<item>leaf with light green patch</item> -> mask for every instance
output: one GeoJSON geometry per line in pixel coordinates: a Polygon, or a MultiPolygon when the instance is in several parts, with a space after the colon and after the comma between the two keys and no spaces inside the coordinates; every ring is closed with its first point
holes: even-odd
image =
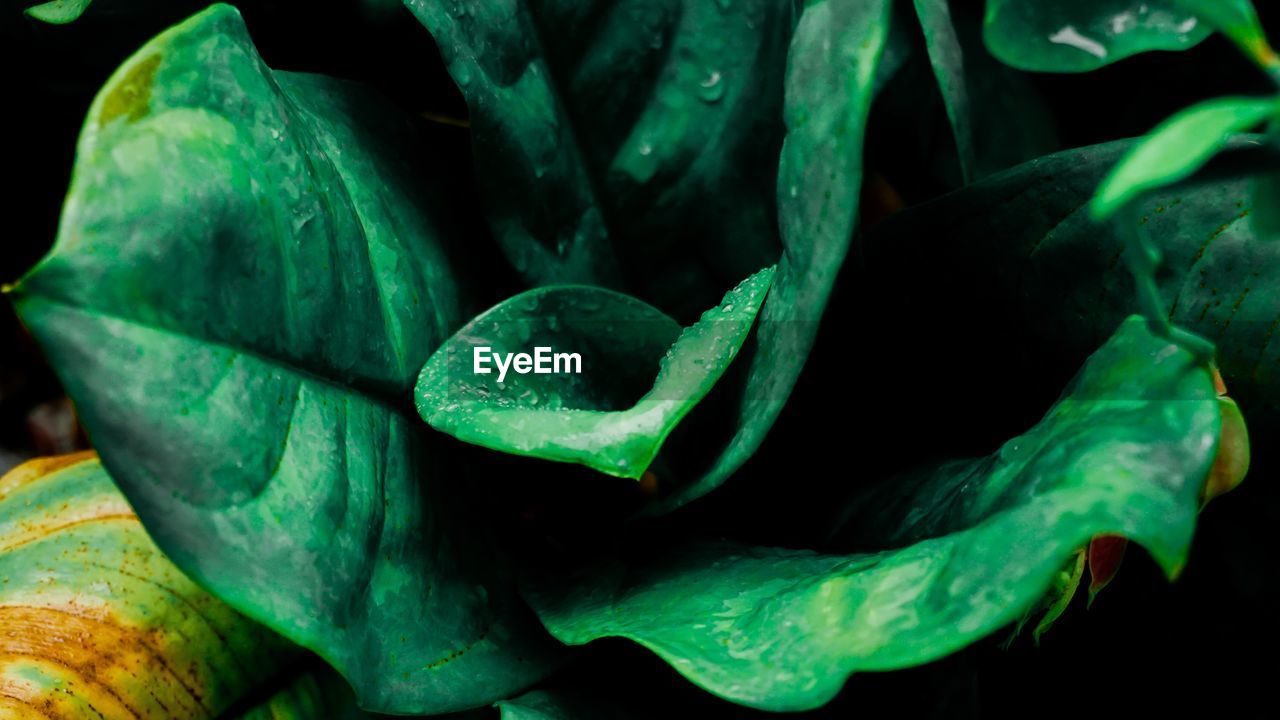
{"type": "Polygon", "coordinates": [[[1280,100],[1269,98],[1230,97],[1206,101],[1177,113],[1138,141],[1101,184],[1090,206],[1094,218],[1105,219],[1113,215],[1140,194],[1190,177],[1227,144],[1232,136],[1251,129],[1271,118],[1280,116],[1280,100]]]}
{"type": "Polygon", "coordinates": [[[567,577],[541,578],[527,594],[549,630],[565,643],[578,644],[609,636],[628,638],[652,650],[693,682],[729,700],[771,711],[805,711],[831,700],[852,672],[908,668],[950,653],[1018,619],[1050,590],[1064,563],[1100,533],[1122,534],[1144,545],[1169,575],[1175,574],[1185,561],[1202,490],[1217,452],[1221,419],[1212,375],[1192,354],[1150,334],[1141,320],[1129,321],[1087,362],[1063,396],[1035,427],[984,459],[950,463],[890,483],[866,501],[867,516],[888,532],[875,535],[884,551],[846,556],[718,544],[687,548],[641,563],[614,561],[567,577]]]}
{"type": "Polygon", "coordinates": [[[585,286],[547,286],[515,296],[475,318],[431,356],[423,368],[415,391],[419,413],[433,427],[467,442],[510,453],[585,465],[612,475],[639,479],[652,462],[668,435],[706,395],[725,372],[746,339],[775,274],[770,267],[744,280],[696,323],[682,332],[673,320],[643,302],[609,290],[585,286]],[[491,358],[530,354],[538,347],[545,348],[545,367],[496,366],[491,358]],[[637,401],[636,388],[648,388],[637,401]]]}
{"type": "Polygon", "coordinates": [[[382,99],[345,81],[273,71],[261,61],[236,10],[216,5],[150,41],[113,76],[89,110],[55,248],[11,290],[19,315],[45,350],[107,466],[160,546],[187,574],[234,607],[322,656],[351,682],[366,708],[403,713],[442,712],[483,705],[518,691],[548,672],[555,649],[519,602],[480,525],[465,516],[445,458],[436,454],[407,401],[420,365],[458,324],[459,292],[442,246],[447,230],[416,167],[422,166],[411,126],[382,99]]]}

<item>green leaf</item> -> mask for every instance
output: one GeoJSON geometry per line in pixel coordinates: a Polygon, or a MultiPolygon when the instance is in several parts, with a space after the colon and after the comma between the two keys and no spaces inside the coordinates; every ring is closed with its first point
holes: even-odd
{"type": "Polygon", "coordinates": [[[1091,204],[1090,210],[1095,218],[1105,219],[1113,215],[1140,194],[1188,178],[1225,146],[1232,136],[1255,127],[1269,118],[1280,115],[1280,103],[1274,98],[1227,97],[1206,101],[1175,114],[1138,142],[1104,180],[1091,204]]]}
{"type": "Polygon", "coordinates": [[[1036,426],[985,459],[947,464],[889,489],[900,501],[871,514],[896,531],[883,539],[888,551],[850,556],[823,555],[805,551],[714,545],[690,548],[637,568],[616,563],[587,571],[575,582],[542,583],[528,595],[550,631],[565,643],[578,644],[607,636],[626,637],[654,651],[693,682],[727,699],[774,712],[812,709],[832,699],[850,673],[910,667],[946,655],[1014,621],[1040,601],[1067,560],[1101,533],[1121,534],[1144,544],[1168,574],[1175,575],[1186,559],[1201,492],[1217,451],[1221,420],[1212,376],[1190,353],[1151,335],[1142,320],[1129,321],[1088,361],[1060,400],[1036,426]]]}
{"type": "Polygon", "coordinates": [[[1196,16],[1225,35],[1238,45],[1245,54],[1251,57],[1262,67],[1273,71],[1280,66],[1280,59],[1269,45],[1264,30],[1251,0],[1171,0],[1173,6],[1196,16]]]}
{"type": "MultiPolygon", "coordinates": [[[[1055,376],[1064,364],[1080,362],[1135,306],[1134,283],[1123,260],[1125,230],[1116,222],[1102,224],[1092,219],[1087,207],[1099,182],[1134,145],[1126,141],[1072,150],[1040,159],[900,214],[867,233],[855,304],[892,298],[895,308],[874,331],[897,335],[880,339],[904,362],[884,367],[886,388],[910,380],[932,392],[945,389],[924,374],[937,365],[910,362],[918,354],[958,342],[982,352],[949,354],[947,363],[984,397],[1000,402],[1034,393],[1036,380],[1055,376]],[[901,320],[928,317],[929,335],[901,320]],[[992,393],[992,387],[1021,387],[1020,393],[992,393]]],[[[1156,191],[1135,201],[1135,212],[1165,256],[1157,279],[1159,294],[1172,322],[1215,343],[1218,364],[1230,390],[1252,424],[1280,422],[1280,343],[1273,342],[1280,320],[1280,245],[1259,240],[1252,221],[1252,182],[1247,178],[1218,179],[1156,191]]],[[[1244,138],[1228,145],[1228,153],[1257,147],[1258,139],[1244,138]]],[[[945,419],[948,405],[941,405],[937,414],[945,419]]]]}
{"type": "Polygon", "coordinates": [[[350,681],[367,709],[405,713],[441,712],[486,704],[523,688],[548,671],[548,642],[512,593],[477,524],[461,515],[442,458],[434,454],[407,402],[420,365],[457,324],[457,295],[443,251],[431,192],[413,173],[416,142],[408,126],[378,96],[328,78],[270,71],[259,58],[235,9],[218,4],[148,43],[115,74],[89,110],[55,248],[13,291],[18,311],[60,376],[103,460],[161,547],[185,572],[234,607],[320,654],[350,681]]]}
{"type": "Polygon", "coordinates": [[[0,715],[7,717],[219,717],[283,668],[298,661],[296,648],[227,607],[186,578],[154,545],[130,507],[91,452],[31,461],[0,477],[0,641],[0,715]]]}
{"type": "Polygon", "coordinates": [[[980,19],[970,15],[962,5],[953,9],[949,0],[915,0],[916,13],[923,31],[930,61],[952,129],[963,180],[968,182],[1052,151],[1057,147],[1052,128],[1053,120],[1047,107],[1022,75],[992,58],[981,42],[980,19]]]}
{"type": "Polygon", "coordinates": [[[604,289],[584,286],[553,286],[536,289],[511,298],[472,320],[426,362],[415,391],[420,415],[435,428],[468,442],[510,453],[584,465],[620,477],[641,478],[669,434],[708,393],[738,353],[763,302],[775,271],[770,267],[743,281],[694,325],[681,332],[677,323],[641,301],[604,289]],[[508,357],[520,352],[530,356],[537,347],[545,348],[547,373],[519,374],[487,360],[493,356],[508,357]],[[637,402],[627,390],[652,384],[637,402]],[[485,374],[474,372],[481,359],[485,364],[485,374]],[[569,353],[578,355],[575,367],[569,353]]]}
{"type": "Polygon", "coordinates": [[[30,7],[26,10],[26,14],[41,21],[53,24],[67,24],[79,18],[94,0],[50,0],[52,1],[30,7]]]}
{"type": "Polygon", "coordinates": [[[785,249],[757,329],[757,345],[736,423],[739,431],[706,474],[654,507],[657,512],[673,509],[708,493],[737,471],[754,454],[783,408],[807,358],[836,277],[846,257],[856,224],[863,171],[863,137],[878,65],[887,34],[890,6],[886,0],[817,0],[806,5],[788,53],[784,117],[788,131],[781,152],[777,181],[778,218],[785,249]]]}
{"type": "Polygon", "coordinates": [[[722,288],[777,260],[776,222],[772,214],[770,165],[777,147],[783,61],[794,10],[790,0],[552,0],[471,0],[467,2],[405,1],[438,42],[450,72],[468,102],[479,180],[486,197],[490,226],[516,268],[534,284],[591,282],[623,287],[669,311],[687,307],[697,311],[714,301],[704,288],[722,288]]]}
{"type": "MultiPolygon", "coordinates": [[[[1069,2],[1048,2],[1044,0],[988,0],[984,34],[988,48],[1000,61],[1023,70],[1049,72],[1080,72],[1093,70],[1138,53],[1156,50],[1184,50],[1207,38],[1213,29],[1193,12],[1182,6],[1186,0],[1076,0],[1069,2]]],[[[1205,0],[1214,4],[1221,0],[1205,0]]]]}

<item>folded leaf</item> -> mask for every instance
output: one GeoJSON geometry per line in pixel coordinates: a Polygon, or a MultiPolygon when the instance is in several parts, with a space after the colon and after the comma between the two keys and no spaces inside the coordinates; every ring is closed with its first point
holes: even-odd
{"type": "Polygon", "coordinates": [[[1157,127],[1136,143],[1103,182],[1091,204],[1090,210],[1096,218],[1103,219],[1111,216],[1140,194],[1189,177],[1227,144],[1232,136],[1251,129],[1271,118],[1280,117],[1280,102],[1275,98],[1228,97],[1207,101],[1181,111],[1157,127]]]}
{"type": "Polygon", "coordinates": [[[738,431],[708,472],[655,507],[658,512],[676,508],[713,490],[740,468],[760,446],[786,402],[808,356],[837,274],[845,260],[856,224],[863,171],[863,138],[877,69],[886,38],[891,4],[884,0],[814,0],[805,7],[788,53],[784,117],[788,131],[782,148],[777,180],[778,217],[784,248],[772,289],[761,313],[757,344],[736,422],[738,431]]]}
{"type": "Polygon", "coordinates": [[[419,367],[456,324],[458,295],[443,253],[430,192],[410,170],[417,153],[410,128],[381,99],[339,80],[270,71],[259,58],[235,9],[218,4],[151,41],[117,72],[90,108],[55,249],[13,289],[19,313],[60,375],[104,461],[160,546],[185,572],[234,607],[320,654],[354,685],[364,707],[404,713],[440,712],[490,703],[531,683],[547,671],[545,640],[512,594],[476,523],[459,516],[443,463],[431,453],[406,402],[419,367]]]}
{"type": "Polygon", "coordinates": [[[746,339],[775,272],[770,267],[746,279],[694,325],[681,332],[677,324],[650,305],[615,292],[587,286],[550,286],[520,294],[480,315],[464,327],[426,362],[416,388],[418,411],[433,427],[460,439],[497,450],[551,460],[580,463],[612,475],[640,479],[672,430],[707,394],[732,362],[746,339]],[[531,355],[541,346],[546,360],[531,375],[493,366],[492,356],[531,355]],[[648,383],[652,386],[637,402],[627,391],[648,383]]]}
{"type": "Polygon", "coordinates": [[[135,514],[91,452],[31,461],[0,477],[0,651],[0,715],[7,717],[111,717],[218,718],[296,660],[300,651],[207,594],[186,577],[152,543],[135,514]]]}
{"type": "Polygon", "coordinates": [[[783,64],[794,11],[791,0],[623,0],[551,0],[471,0],[462,3],[405,0],[438,42],[450,71],[468,103],[475,154],[492,229],[516,268],[534,284],[593,281],[626,287],[667,310],[701,308],[713,301],[704,288],[722,288],[777,258],[776,223],[772,214],[770,166],[777,148],[783,64]]]}
{"type": "MultiPolygon", "coordinates": [[[[1079,72],[1093,70],[1135,54],[1155,50],[1183,50],[1198,44],[1212,32],[1212,26],[1186,7],[1188,0],[1074,0],[1070,2],[1048,2],[1044,0],[988,0],[984,33],[989,50],[1003,62],[1023,70],[1050,72],[1079,72]]],[[[1221,0],[1203,0],[1212,4],[1221,0]]]]}
{"type": "Polygon", "coordinates": [[[1122,534],[1146,546],[1168,574],[1175,574],[1186,559],[1201,492],[1215,457],[1221,424],[1212,375],[1192,354],[1151,335],[1142,321],[1131,321],[1089,360],[1066,392],[1039,424],[989,457],[966,463],[949,463],[901,488],[900,504],[876,508],[885,525],[896,529],[883,540],[897,548],[871,554],[836,556],[803,551],[707,545],[630,568],[619,562],[587,571],[567,585],[562,577],[538,583],[528,594],[547,627],[562,641],[576,645],[609,635],[628,638],[648,647],[695,683],[730,700],[772,711],[798,711],[818,706],[833,698],[851,672],[910,667],[945,655],[1017,619],[1039,602],[1065,564],[1100,533],[1122,534]]]}

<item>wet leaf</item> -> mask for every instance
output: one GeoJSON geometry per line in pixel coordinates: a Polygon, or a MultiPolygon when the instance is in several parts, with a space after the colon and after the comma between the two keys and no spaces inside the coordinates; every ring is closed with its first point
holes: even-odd
{"type": "Polygon", "coordinates": [[[407,713],[440,712],[483,705],[521,689],[549,670],[547,641],[512,594],[478,524],[460,514],[448,468],[432,450],[407,402],[418,368],[458,322],[458,294],[441,246],[445,232],[414,165],[421,164],[409,126],[383,100],[344,81],[273,71],[262,64],[235,9],[218,4],[151,41],[117,72],[91,106],[54,250],[12,290],[18,311],[60,376],[103,460],[161,547],[185,572],[232,606],[322,656],[347,677],[369,709],[407,713]]]}
{"type": "Polygon", "coordinates": [[[624,287],[665,310],[700,309],[714,301],[705,288],[723,288],[778,259],[769,170],[777,150],[783,59],[794,19],[790,0],[590,0],[495,0],[450,2],[407,0],[406,4],[434,36],[469,107],[475,155],[491,226],[514,266],[533,284],[589,282],[624,287]]]}
{"type": "MultiPolygon", "coordinates": [[[[1212,32],[1212,27],[1187,6],[1189,0],[1075,0],[1071,2],[1046,2],[1042,0],[988,0],[984,33],[989,50],[1003,62],[1024,70],[1050,72],[1079,72],[1093,70],[1135,54],[1155,50],[1183,50],[1198,44],[1212,32]]],[[[1214,4],[1220,0],[1204,0],[1214,4]]]]}
{"type": "Polygon", "coordinates": [[[1128,322],[1085,365],[1069,388],[1039,424],[986,458],[950,463],[886,484],[851,521],[870,520],[885,551],[844,556],[716,544],[689,548],[646,562],[613,561],[570,578],[544,578],[528,594],[548,629],[565,643],[578,644],[609,636],[628,638],[654,651],[693,682],[730,700],[772,711],[804,711],[830,701],[851,673],[913,666],[946,655],[1014,621],[1039,603],[1066,563],[1100,533],[1121,534],[1144,545],[1168,574],[1175,574],[1186,559],[1202,489],[1216,454],[1221,423],[1212,375],[1190,353],[1151,335],[1142,320],[1128,322]]]}
{"type": "Polygon", "coordinates": [[[612,291],[586,286],[547,286],[518,295],[485,312],[464,327],[426,362],[415,388],[419,413],[433,427],[463,440],[501,451],[558,461],[580,463],[612,475],[637,479],[642,476],[670,433],[716,384],[746,339],[775,274],[770,267],[741,282],[695,324],[681,332],[675,322],[645,303],[612,291]],[[523,375],[516,354],[524,354],[527,366],[523,375]],[[651,385],[637,401],[634,388],[651,385]],[[533,356],[539,346],[545,354],[533,356]]]}
{"type": "Polygon", "coordinates": [[[112,717],[217,718],[299,659],[300,651],[207,594],[178,570],[151,541],[140,522],[92,452],[29,461],[0,478],[0,672],[0,715],[7,717],[112,717]]]}
{"type": "Polygon", "coordinates": [[[1190,177],[1229,142],[1233,136],[1253,128],[1271,118],[1280,116],[1280,101],[1274,98],[1229,97],[1207,101],[1181,111],[1157,127],[1135,144],[1101,184],[1089,208],[1097,219],[1109,218],[1140,194],[1190,177]]]}

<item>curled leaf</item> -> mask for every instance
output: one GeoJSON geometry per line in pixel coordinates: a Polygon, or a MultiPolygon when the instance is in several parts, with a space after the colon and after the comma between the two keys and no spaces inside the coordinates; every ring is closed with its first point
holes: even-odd
{"type": "Polygon", "coordinates": [[[582,286],[547,286],[513,297],[472,320],[425,363],[416,388],[418,411],[433,427],[463,440],[510,453],[581,464],[612,475],[640,479],[672,430],[708,393],[738,353],[765,298],[775,271],[770,267],[745,280],[695,324],[681,332],[675,322],[641,301],[605,289],[582,286]],[[527,354],[532,364],[519,373],[520,365],[501,367],[502,358],[515,365],[518,352],[527,354]],[[652,384],[638,401],[629,391],[652,384]]]}
{"type": "Polygon", "coordinates": [[[695,683],[730,700],[772,711],[805,711],[831,700],[851,672],[910,667],[950,653],[1016,620],[1042,600],[1067,561],[1099,533],[1118,533],[1142,543],[1171,576],[1185,562],[1202,488],[1215,456],[1221,423],[1212,377],[1191,353],[1151,335],[1144,322],[1129,321],[1084,366],[1074,382],[1039,424],[986,458],[950,463],[889,484],[866,500],[851,522],[865,527],[886,550],[858,555],[823,555],[805,551],[705,545],[637,564],[616,561],[585,569],[570,579],[552,577],[535,583],[527,594],[549,630],[565,643],[579,644],[607,636],[626,637],[652,650],[695,683]]]}

